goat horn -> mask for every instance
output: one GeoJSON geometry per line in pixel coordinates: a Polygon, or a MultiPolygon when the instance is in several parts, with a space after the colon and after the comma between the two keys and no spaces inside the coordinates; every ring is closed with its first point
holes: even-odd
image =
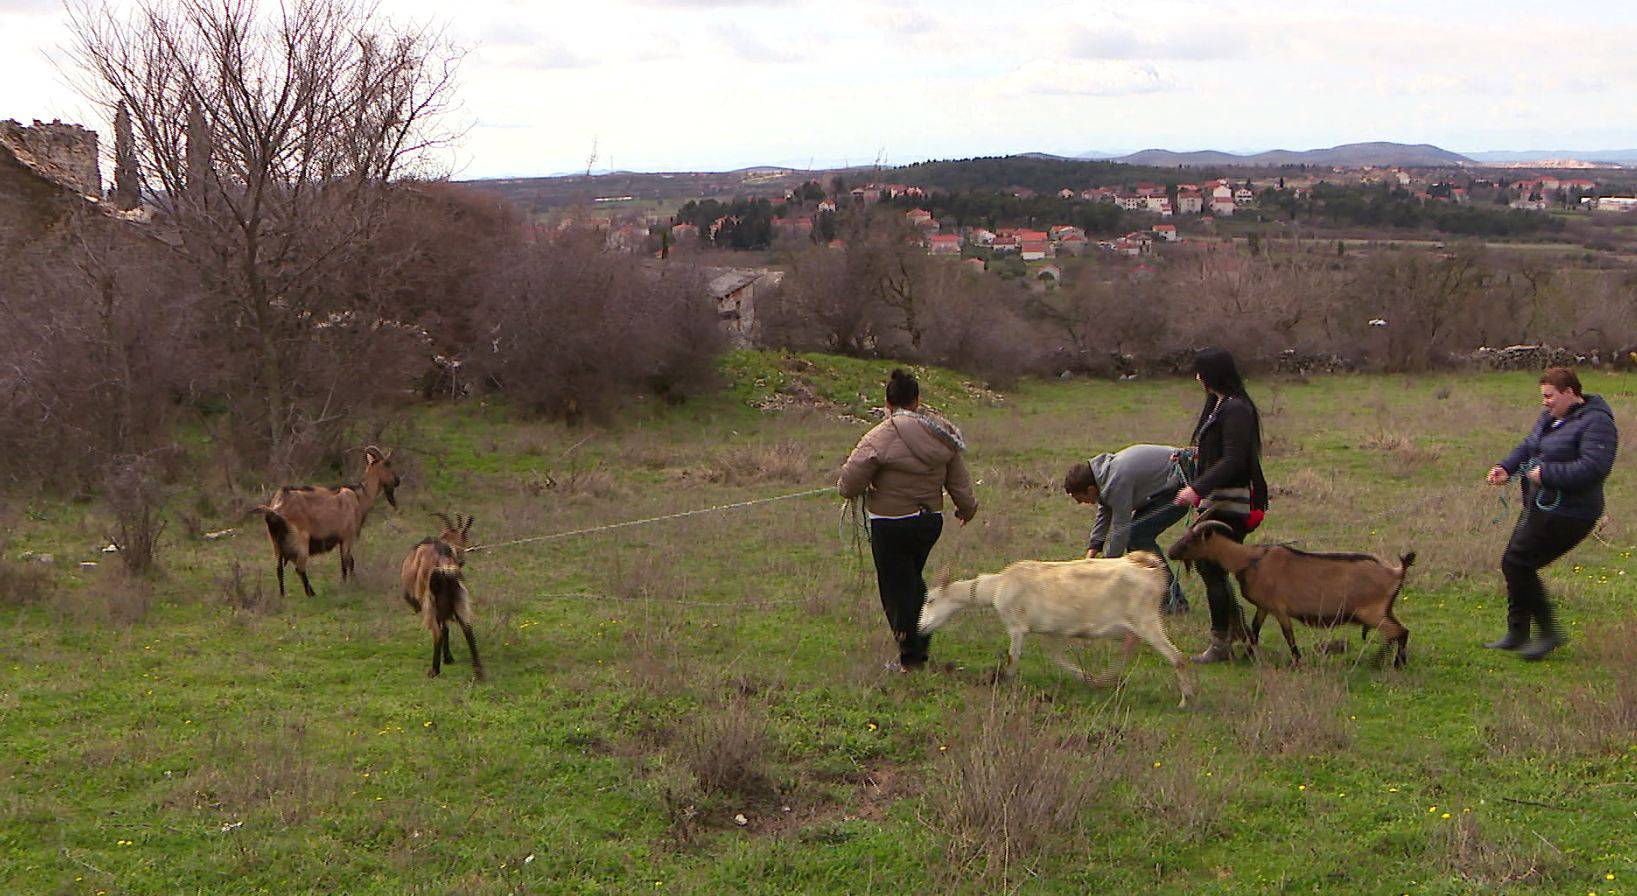
{"type": "Polygon", "coordinates": [[[467,533],[475,520],[475,517],[468,515],[464,526],[462,526],[461,531],[463,535],[467,533]]]}
{"type": "Polygon", "coordinates": [[[459,528],[447,515],[441,512],[434,512],[433,515],[443,526],[447,530],[455,531],[459,528]]]}
{"type": "Polygon", "coordinates": [[[367,459],[373,462],[384,460],[385,456],[379,448],[373,445],[363,447],[363,452],[367,459]]]}

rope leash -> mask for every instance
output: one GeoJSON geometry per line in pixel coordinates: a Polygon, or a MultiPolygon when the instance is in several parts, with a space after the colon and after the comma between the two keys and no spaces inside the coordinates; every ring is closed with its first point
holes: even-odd
{"type": "Polygon", "coordinates": [[[613,523],[563,532],[517,539],[467,548],[468,554],[523,544],[556,540],[630,527],[759,505],[834,492],[834,485],[792,493],[718,505],[675,513],[613,523]]]}
{"type": "Polygon", "coordinates": [[[534,600],[580,601],[594,601],[598,602],[617,601],[654,604],[660,606],[705,607],[732,607],[744,609],[748,606],[785,606],[803,603],[807,598],[788,599],[773,601],[709,601],[675,600],[657,598],[581,593],[548,593],[531,595],[534,600]]]}

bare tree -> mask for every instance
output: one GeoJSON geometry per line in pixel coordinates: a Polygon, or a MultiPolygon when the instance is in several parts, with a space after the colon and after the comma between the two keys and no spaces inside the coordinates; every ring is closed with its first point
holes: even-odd
{"type": "Polygon", "coordinates": [[[434,30],[390,24],[370,5],[352,0],[300,0],[276,5],[259,0],[140,0],[128,14],[110,0],[83,0],[69,8],[73,37],[69,52],[85,76],[83,90],[92,100],[126,107],[134,132],[135,161],[144,196],[176,234],[178,253],[195,269],[207,292],[222,304],[217,318],[233,357],[247,360],[235,371],[240,389],[258,396],[255,412],[268,449],[276,452],[290,433],[313,424],[310,400],[325,387],[304,383],[298,361],[316,326],[352,309],[330,284],[368,263],[364,248],[381,225],[392,182],[428,163],[429,151],[452,136],[440,127],[451,102],[456,54],[434,30]]]}

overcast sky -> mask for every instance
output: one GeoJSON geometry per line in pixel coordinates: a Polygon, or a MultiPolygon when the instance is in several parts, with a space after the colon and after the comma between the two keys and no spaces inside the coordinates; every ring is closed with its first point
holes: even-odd
{"type": "MultiPolygon", "coordinates": [[[[1637,148],[1637,3],[1429,0],[1178,2],[1174,0],[1057,3],[890,0],[577,0],[570,2],[383,0],[382,11],[399,18],[440,21],[469,52],[461,69],[460,114],[470,129],[446,159],[452,175],[463,178],[583,171],[595,145],[595,170],[718,170],[760,164],[820,167],[1040,151],[1074,155],[1093,150],[1306,148],[1369,140],[1435,144],[1455,151],[1637,148]]],[[[96,108],[75,94],[53,61],[67,38],[64,13],[53,0],[0,0],[0,118],[96,121],[96,108]]]]}

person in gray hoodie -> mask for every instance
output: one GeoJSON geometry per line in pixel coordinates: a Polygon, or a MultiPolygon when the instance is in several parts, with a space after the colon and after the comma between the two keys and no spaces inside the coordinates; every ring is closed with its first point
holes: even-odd
{"type": "Polygon", "coordinates": [[[1489,471],[1487,482],[1502,486],[1516,475],[1521,477],[1523,507],[1500,563],[1508,591],[1508,628],[1505,636],[1485,647],[1514,651],[1524,659],[1539,660],[1565,642],[1538,571],[1570,551],[1592,532],[1604,511],[1604,483],[1612,468],[1617,452],[1618,433],[1610,407],[1599,395],[1585,395],[1577,375],[1571,369],[1550,367],[1539,380],[1543,411],[1523,441],[1489,471]],[[1537,637],[1529,638],[1531,622],[1536,625],[1537,637]]]}
{"type": "MultiPolygon", "coordinates": [[[[1189,507],[1172,503],[1175,493],[1187,483],[1182,465],[1187,459],[1177,448],[1139,443],[1114,453],[1105,453],[1071,467],[1064,479],[1064,489],[1078,504],[1096,504],[1097,513],[1087,547],[1087,558],[1123,556],[1127,551],[1149,551],[1164,559],[1165,553],[1158,545],[1158,536],[1185,516],[1189,507]]],[[[1163,610],[1168,613],[1188,612],[1188,604],[1179,583],[1167,564],[1168,591],[1163,610]]]]}

